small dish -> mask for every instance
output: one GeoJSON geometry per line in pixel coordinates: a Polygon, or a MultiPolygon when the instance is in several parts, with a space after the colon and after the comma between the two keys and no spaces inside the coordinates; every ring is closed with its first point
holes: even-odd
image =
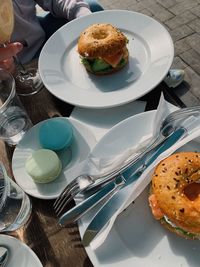
{"type": "Polygon", "coordinates": [[[0,237],[0,244],[8,248],[9,250],[9,257],[6,266],[10,267],[14,267],[18,266],[23,267],[42,267],[42,264],[34,252],[25,244],[19,240],[13,237],[1,234],[0,237]]]}
{"type": "Polygon", "coordinates": [[[90,152],[96,143],[96,139],[92,133],[88,128],[78,121],[74,119],[64,118],[53,118],[49,120],[54,120],[58,119],[63,120],[68,120],[71,124],[73,128],[74,140],[72,144],[69,149],[61,151],[57,153],[62,163],[63,168],[61,173],[58,178],[51,182],[50,183],[40,184],[35,183],[25,170],[25,163],[27,158],[35,151],[42,148],[39,142],[39,132],[40,126],[46,121],[43,121],[37,124],[28,131],[18,145],[17,145],[13,155],[12,162],[12,168],[15,179],[19,186],[28,194],[37,198],[44,199],[56,199],[68,182],[68,177],[65,177],[63,173],[66,169],[71,168],[76,164],[84,160],[90,152]]]}

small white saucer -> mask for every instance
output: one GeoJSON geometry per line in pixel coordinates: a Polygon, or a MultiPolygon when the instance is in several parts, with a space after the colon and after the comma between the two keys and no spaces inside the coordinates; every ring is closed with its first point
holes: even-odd
{"type": "Polygon", "coordinates": [[[69,149],[59,152],[58,155],[62,163],[63,168],[61,173],[58,178],[53,181],[49,183],[41,184],[35,183],[25,170],[25,163],[27,158],[36,150],[41,148],[39,141],[39,130],[40,126],[45,122],[43,121],[37,124],[28,131],[20,142],[15,149],[12,160],[12,168],[15,180],[22,189],[28,194],[37,198],[44,199],[54,199],[58,197],[61,192],[70,180],[70,177],[64,177],[64,171],[75,166],[86,158],[96,143],[96,140],[92,132],[82,123],[74,119],[64,118],[59,117],[50,119],[51,120],[59,119],[68,120],[71,124],[73,128],[74,137],[75,137],[73,142],[69,149]]]}
{"type": "Polygon", "coordinates": [[[4,246],[8,248],[9,250],[9,256],[8,261],[6,265],[8,267],[14,267],[18,266],[23,267],[42,267],[42,264],[34,252],[25,244],[19,240],[13,237],[6,235],[2,235],[1,233],[0,238],[0,246],[4,246]]]}

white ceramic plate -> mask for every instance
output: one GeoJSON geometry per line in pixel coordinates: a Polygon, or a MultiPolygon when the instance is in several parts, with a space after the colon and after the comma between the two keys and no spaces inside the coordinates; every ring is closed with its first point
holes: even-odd
{"type": "Polygon", "coordinates": [[[40,261],[36,255],[27,245],[23,243],[19,240],[13,237],[6,235],[2,235],[1,233],[0,238],[0,245],[8,247],[10,252],[8,261],[6,265],[8,267],[42,267],[42,265],[40,261]]]}
{"type": "MultiPolygon", "coordinates": [[[[76,164],[84,160],[90,152],[96,143],[95,137],[88,128],[78,121],[74,119],[60,118],[59,119],[68,120],[71,124],[73,128],[73,132],[75,137],[73,142],[69,149],[62,152],[58,153],[58,155],[62,162],[63,169],[59,177],[55,180],[49,183],[41,184],[35,183],[25,170],[25,163],[27,158],[36,150],[41,148],[38,137],[40,125],[45,121],[40,122],[29,130],[25,135],[21,141],[17,146],[14,152],[12,162],[12,167],[14,176],[16,181],[21,188],[27,193],[32,196],[42,199],[53,199],[58,197],[61,192],[68,182],[68,178],[64,176],[63,171],[69,168],[71,168],[76,164]]],[[[59,118],[52,118],[52,121],[59,118]]]]}
{"type": "MultiPolygon", "coordinates": [[[[123,212],[118,217],[112,229],[103,245],[96,250],[92,250],[90,246],[85,248],[92,262],[95,267],[120,267],[124,266],[129,267],[156,267],[160,266],[165,267],[173,266],[180,267],[199,267],[200,241],[185,240],[168,231],[157,222],[152,215],[148,203],[148,199],[149,189],[147,188],[136,200],[133,205],[132,204],[123,212]]],[[[92,153],[97,157],[118,153],[132,145],[136,145],[143,136],[152,133],[153,120],[156,112],[152,111],[139,114],[124,120],[113,128],[106,134],[94,148],[92,153]]],[[[196,151],[200,151],[200,144],[194,141],[181,148],[183,150],[196,151]]],[[[92,214],[90,214],[79,223],[79,229],[82,236],[92,214]]]]}
{"type": "Polygon", "coordinates": [[[172,40],[166,29],[157,21],[143,14],[124,10],[108,10],[94,13],[90,15],[71,21],[57,31],[47,42],[43,48],[39,60],[39,71],[45,86],[51,93],[60,99],[76,106],[92,108],[103,108],[117,106],[130,102],[144,95],[150,91],[161,82],[167,73],[171,65],[174,54],[174,49],[172,40]],[[129,39],[128,48],[130,55],[129,63],[125,68],[115,74],[104,76],[97,76],[87,73],[84,67],[80,62],[79,56],[77,52],[77,42],[80,34],[85,28],[95,23],[111,23],[122,31],[129,39]]]}

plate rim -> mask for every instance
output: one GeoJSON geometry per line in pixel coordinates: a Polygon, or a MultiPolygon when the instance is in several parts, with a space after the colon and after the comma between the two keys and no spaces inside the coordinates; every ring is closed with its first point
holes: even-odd
{"type": "MultiPolygon", "coordinates": [[[[36,261],[38,265],[35,267],[41,267],[43,266],[39,258],[33,250],[26,244],[20,240],[15,237],[3,234],[0,235],[0,239],[3,238],[4,240],[8,239],[9,241],[7,242],[13,242],[15,243],[30,253],[31,255],[36,261]]],[[[6,242],[4,241],[4,243],[8,243],[6,242]]]]}

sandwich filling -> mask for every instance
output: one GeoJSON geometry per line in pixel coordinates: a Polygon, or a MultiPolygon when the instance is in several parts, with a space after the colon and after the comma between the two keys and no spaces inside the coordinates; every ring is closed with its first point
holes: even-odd
{"type": "Polygon", "coordinates": [[[91,72],[107,72],[111,71],[115,69],[121,68],[127,63],[128,57],[128,52],[126,48],[124,48],[123,51],[119,51],[119,52],[113,55],[95,58],[90,58],[86,56],[87,57],[81,57],[81,61],[87,69],[91,72]]]}
{"type": "Polygon", "coordinates": [[[149,202],[151,209],[153,215],[156,220],[160,220],[161,222],[161,223],[169,225],[170,228],[174,229],[175,232],[179,232],[180,234],[185,236],[185,238],[189,238],[192,239],[197,238],[195,239],[200,239],[200,235],[198,234],[189,232],[183,229],[172,222],[170,220],[162,211],[159,206],[157,202],[155,194],[151,194],[149,198],[149,202]]]}
{"type": "Polygon", "coordinates": [[[185,230],[184,229],[177,226],[169,220],[169,219],[165,214],[164,216],[161,220],[161,224],[163,222],[168,224],[169,226],[170,224],[170,227],[174,228],[175,231],[180,233],[180,234],[185,236],[186,239],[187,237],[191,239],[200,239],[200,235],[198,234],[189,232],[185,230]]]}

